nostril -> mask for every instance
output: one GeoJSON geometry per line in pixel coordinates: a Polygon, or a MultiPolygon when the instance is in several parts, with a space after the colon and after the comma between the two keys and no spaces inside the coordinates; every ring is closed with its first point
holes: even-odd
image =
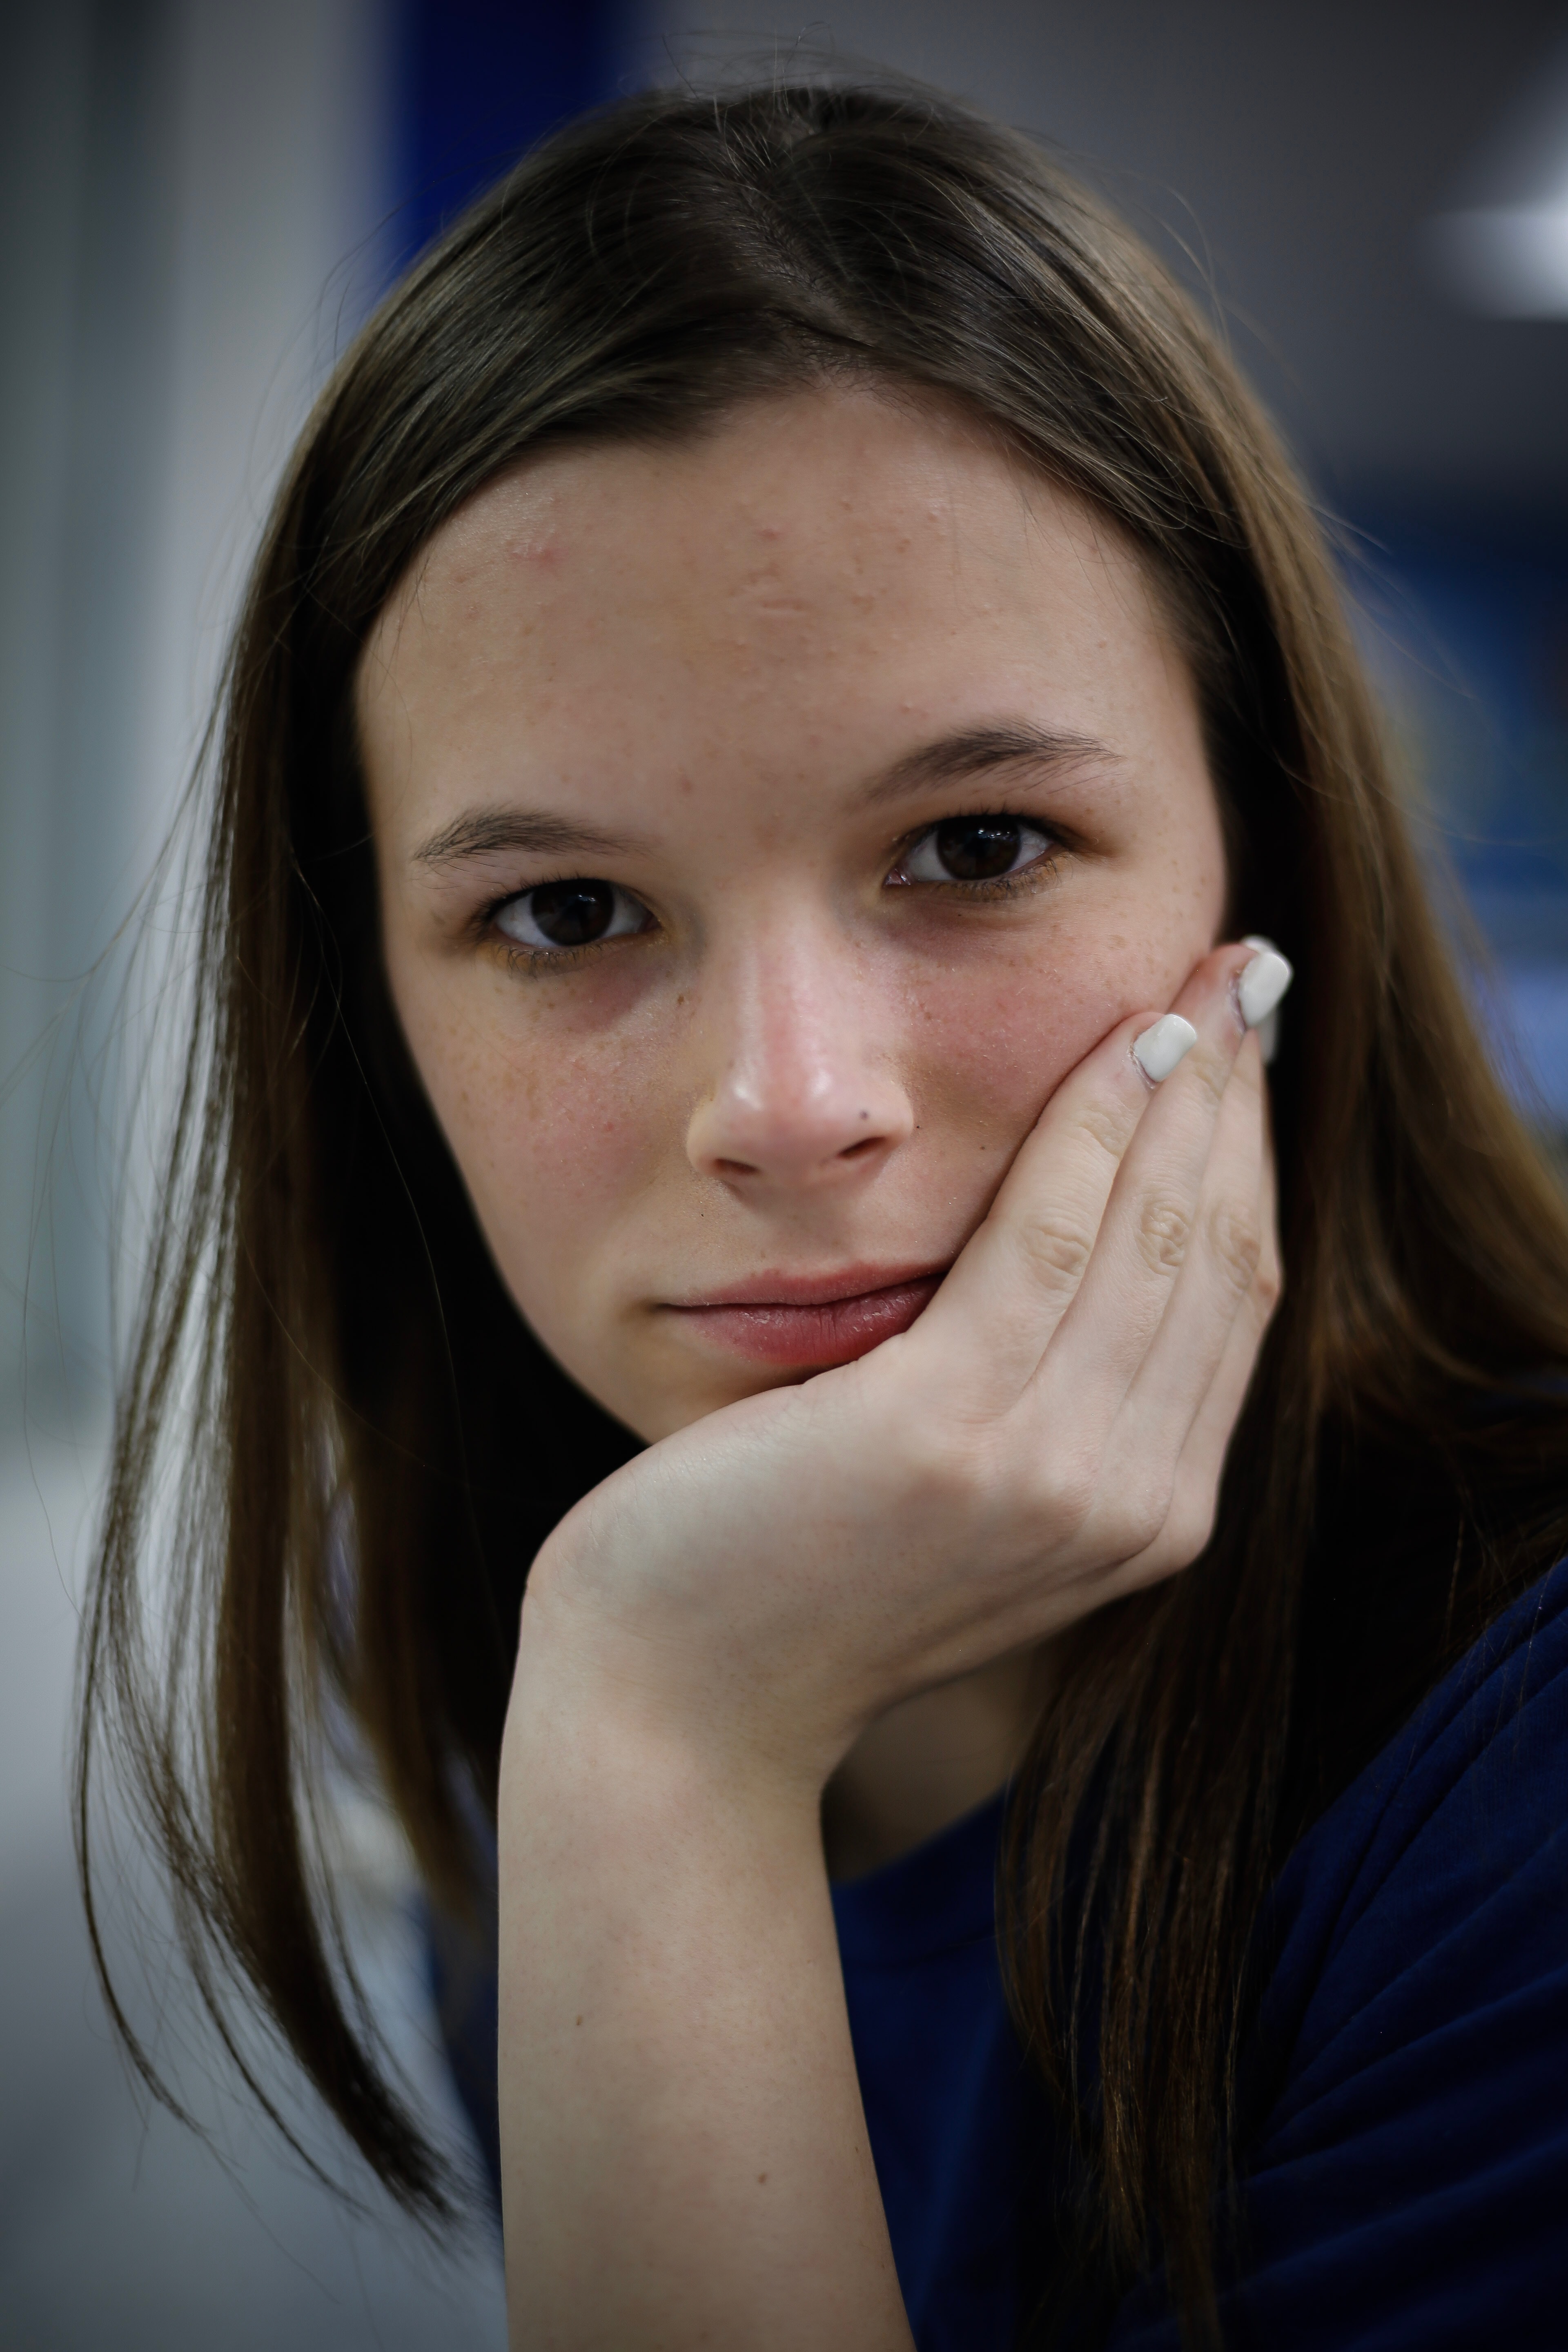
{"type": "Polygon", "coordinates": [[[882,1101],[872,1097],[863,1077],[840,1089],[836,1074],[785,1066],[782,1073],[763,1072],[763,1085],[743,1066],[727,1073],[716,1089],[695,1107],[685,1138],[688,1159],[698,1173],[748,1194],[759,1186],[803,1189],[859,1175],[862,1166],[869,1177],[914,1126],[908,1107],[890,1087],[882,1101]]]}

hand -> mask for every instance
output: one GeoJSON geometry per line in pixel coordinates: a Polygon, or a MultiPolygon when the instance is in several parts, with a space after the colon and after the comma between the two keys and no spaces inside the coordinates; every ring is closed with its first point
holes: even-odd
{"type": "MultiPolygon", "coordinates": [[[[699,1747],[721,1767],[817,1792],[865,1724],[900,1699],[1052,1634],[1113,1598],[1181,1570],[1207,1543],[1225,1454],[1279,1287],[1263,1071],[1237,986],[1254,954],[1251,943],[1217,949],[1197,967],[1176,1001],[1196,1040],[1171,1076],[1152,1085],[1132,1051],[1155,1015],[1122,1022],[1056,1090],[989,1211],[917,1324],[856,1362],[725,1409],[649,1449],[569,1514],[535,1562],[523,1613],[519,1698],[548,1652],[552,1715],[561,1722],[574,1682],[593,1712],[611,1689],[615,1714],[699,1747]]],[[[1254,968],[1247,992],[1255,1018],[1263,967],[1254,968]]]]}
{"type": "Polygon", "coordinates": [[[1163,1084],[1145,1076],[1150,1016],[1123,1023],[1057,1089],[974,1235],[916,1325],[853,1364],[722,1411],[651,1448],[569,1514],[533,1565],[500,1778],[500,2095],[509,2301],[514,2346],[745,2345],[754,2352],[911,2352],[858,2095],[819,1832],[819,1791],[863,1724],[901,1697],[1050,1633],[1115,1595],[1180,1570],[1205,1543],[1225,1452],[1279,1286],[1261,1063],[1237,985],[1250,951],[1232,946],[1204,960],[1177,1001],[1196,1039],[1163,1084]]]}

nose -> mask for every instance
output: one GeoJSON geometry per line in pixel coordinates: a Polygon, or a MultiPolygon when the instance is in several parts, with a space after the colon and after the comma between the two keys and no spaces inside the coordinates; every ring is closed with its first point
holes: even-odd
{"type": "Polygon", "coordinates": [[[707,995],[710,1011],[700,1025],[711,1075],[689,1123],[686,1149],[696,1171],[747,1191],[814,1189],[856,1181],[878,1170],[915,1128],[912,1104],[877,1033],[875,1000],[855,959],[818,938],[762,943],[713,975],[707,995]]]}

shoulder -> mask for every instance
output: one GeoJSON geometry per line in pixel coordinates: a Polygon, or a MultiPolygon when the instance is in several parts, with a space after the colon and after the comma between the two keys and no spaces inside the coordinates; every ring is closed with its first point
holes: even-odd
{"type": "Polygon", "coordinates": [[[1407,2018],[1415,1969],[1436,2001],[1444,1984],[1479,1993],[1478,1969],[1487,1981],[1517,1982],[1562,1957],[1568,1811],[1568,1562],[1561,1563],[1503,1613],[1295,1849],[1275,1890],[1268,1924],[1276,1961],[1259,2021],[1261,2040],[1277,2045],[1288,2034],[1293,2048],[1292,2079],[1300,2090],[1308,2059],[1334,2046],[1352,2030],[1373,2032],[1377,1999],[1398,1985],[1407,2018]]]}
{"type": "Polygon", "coordinates": [[[1274,1965],[1254,2037],[1244,2152],[1246,2224],[1233,2310],[1238,2340],[1382,2347],[1460,2346],[1488,2338],[1527,2347],[1553,2342],[1568,2283],[1568,2240],[1561,2231],[1568,2164],[1568,1562],[1552,1570],[1500,1617],[1296,1849],[1277,1886],[1269,1926],[1274,1965]]]}

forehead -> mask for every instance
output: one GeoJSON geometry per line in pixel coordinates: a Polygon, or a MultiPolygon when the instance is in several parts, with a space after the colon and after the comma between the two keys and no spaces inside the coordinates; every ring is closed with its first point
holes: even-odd
{"type": "Polygon", "coordinates": [[[1052,723],[1099,735],[1111,725],[1161,725],[1156,705],[1190,700],[1187,682],[1134,551],[1114,527],[1014,458],[961,416],[857,392],[806,394],[743,409],[705,436],[672,446],[580,446],[544,452],[478,495],[426,548],[379,621],[361,664],[360,704],[374,790],[377,770],[423,775],[497,757],[572,764],[588,736],[615,751],[660,743],[678,765],[728,744],[769,760],[828,731],[847,758],[901,748],[855,738],[994,715],[999,699],[1024,708],[1047,700],[1052,723]]]}

